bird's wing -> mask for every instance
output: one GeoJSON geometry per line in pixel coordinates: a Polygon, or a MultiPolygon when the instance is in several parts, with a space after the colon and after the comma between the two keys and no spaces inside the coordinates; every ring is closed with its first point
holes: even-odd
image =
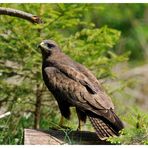
{"type": "MultiPolygon", "coordinates": [[[[85,98],[90,104],[98,107],[102,106],[104,108],[110,108],[114,109],[114,106],[111,99],[101,87],[101,86],[95,77],[87,68],[83,68],[83,72],[78,69],[77,67],[75,68],[71,66],[65,64],[55,63],[54,66],[64,74],[75,81],[80,83],[86,88],[89,93],[93,95],[93,99],[91,99],[90,98],[86,96],[85,98]]],[[[85,66],[80,66],[83,67],[85,66]]],[[[90,97],[92,98],[92,96],[90,97]]],[[[82,71],[82,68],[81,69],[82,71]]]]}
{"type": "Polygon", "coordinates": [[[57,91],[59,91],[56,93],[61,93],[62,99],[66,98],[65,102],[66,101],[82,110],[91,112],[104,117],[112,122],[114,122],[114,118],[112,118],[112,114],[110,110],[110,104],[107,104],[105,101],[106,98],[104,98],[104,100],[101,98],[100,98],[99,94],[93,94],[89,93],[85,87],[79,82],[78,82],[73,79],[72,79],[55,67],[48,67],[44,69],[44,70],[48,78],[46,83],[49,83],[50,87],[51,87],[57,91]]]}
{"type": "Polygon", "coordinates": [[[79,63],[76,63],[77,66],[80,72],[81,72],[92,82],[94,86],[98,88],[99,90],[104,91],[100,83],[97,79],[92,73],[91,71],[84,66],[79,63]]]}
{"type": "Polygon", "coordinates": [[[93,75],[91,71],[84,66],[78,63],[76,63],[77,66],[80,72],[84,74],[93,84],[96,89],[97,87],[98,92],[100,99],[96,99],[96,101],[99,101],[99,103],[101,98],[102,102],[102,106],[104,104],[107,108],[111,108],[114,109],[114,106],[111,99],[104,90],[99,81],[100,80],[96,80],[98,79],[93,75]]]}
{"type": "MultiPolygon", "coordinates": [[[[85,102],[91,106],[97,109],[108,109],[112,108],[113,109],[114,107],[112,102],[108,95],[103,91],[99,90],[99,91],[95,89],[95,88],[85,75],[83,75],[83,74],[72,67],[70,67],[66,65],[59,65],[55,67],[54,66],[54,73],[51,77],[51,69],[53,69],[53,68],[49,67],[45,69],[47,76],[48,74],[49,79],[53,79],[54,80],[52,85],[58,85],[54,87],[58,87],[63,89],[60,91],[68,91],[65,93],[72,95],[73,95],[72,98],[73,100],[77,101],[77,103],[85,102]],[[77,98],[79,100],[74,100],[77,98]],[[90,92],[91,90],[91,94],[90,92]],[[92,92],[93,90],[93,94],[92,92]],[[56,78],[57,77],[59,78],[56,78]],[[58,84],[59,83],[61,84],[58,84]]],[[[49,80],[51,81],[53,80],[49,80]]]]}
{"type": "Polygon", "coordinates": [[[65,65],[67,64],[62,64],[58,63],[58,64],[53,65],[58,68],[56,69],[60,69],[59,70],[70,78],[78,82],[79,82],[84,86],[85,86],[88,91],[93,94],[96,94],[99,90],[96,86],[95,88],[95,84],[94,86],[93,84],[83,73],[79,71],[75,68],[71,66],[65,65]]]}

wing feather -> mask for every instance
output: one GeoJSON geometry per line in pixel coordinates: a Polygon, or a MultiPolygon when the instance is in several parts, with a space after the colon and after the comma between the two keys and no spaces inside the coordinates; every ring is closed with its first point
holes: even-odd
{"type": "Polygon", "coordinates": [[[86,88],[90,93],[94,94],[98,92],[98,88],[96,88],[90,80],[82,73],[77,70],[76,69],[76,68],[69,66],[65,64],[61,64],[60,63],[53,65],[56,67],[63,73],[72,79],[76,81],[81,83],[82,85],[86,87],[86,88]]]}
{"type": "Polygon", "coordinates": [[[100,116],[102,116],[111,121],[114,122],[110,114],[110,108],[106,108],[105,105],[102,105],[102,101],[100,98],[99,94],[94,94],[88,93],[87,89],[81,83],[74,80],[69,77],[55,67],[48,67],[44,70],[48,78],[48,82],[53,88],[58,89],[59,92],[62,92],[62,95],[66,97],[67,101],[74,106],[75,106],[82,109],[83,110],[88,110],[100,116]],[[99,100],[97,101],[95,100],[99,100]],[[100,100],[100,103],[99,101],[100,100]]]}

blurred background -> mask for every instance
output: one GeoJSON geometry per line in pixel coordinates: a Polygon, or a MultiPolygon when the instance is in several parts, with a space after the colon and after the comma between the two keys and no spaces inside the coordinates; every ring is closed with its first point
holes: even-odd
{"type": "MultiPolygon", "coordinates": [[[[57,126],[60,118],[60,113],[56,102],[54,98],[46,88],[43,82],[41,72],[42,58],[39,50],[37,47],[42,40],[47,39],[51,39],[56,41],[64,52],[73,59],[83,64],[92,71],[101,82],[104,88],[111,97],[115,105],[115,109],[120,118],[123,120],[126,127],[122,132],[122,136],[118,138],[109,138],[109,142],[116,144],[148,144],[148,69],[148,4],[0,4],[0,7],[6,7],[20,10],[40,16],[43,20],[45,24],[32,24],[23,19],[8,16],[0,15],[0,97],[0,144],[23,144],[23,136],[24,128],[34,128],[47,129],[57,126]]],[[[75,113],[75,109],[72,109],[72,114],[71,121],[66,121],[66,123],[72,130],[76,130],[78,122],[77,117],[75,113]]],[[[93,130],[88,120],[83,130],[93,130]]]]}

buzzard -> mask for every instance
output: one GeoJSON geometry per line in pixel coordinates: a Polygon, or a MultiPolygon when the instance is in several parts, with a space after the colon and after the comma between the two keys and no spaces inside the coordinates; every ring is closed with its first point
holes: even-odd
{"type": "Polygon", "coordinates": [[[75,107],[78,116],[79,122],[78,129],[81,129],[81,125],[86,122],[86,117],[89,118],[98,136],[102,140],[104,140],[111,136],[118,135],[120,130],[123,129],[123,123],[115,113],[114,110],[114,106],[110,98],[105,92],[102,88],[99,82],[93,74],[87,68],[80,64],[74,61],[69,57],[63,53],[59,47],[54,41],[50,40],[44,40],[39,46],[41,50],[42,56],[42,73],[44,82],[48,89],[54,96],[58,103],[59,108],[62,116],[68,119],[70,118],[70,107],[75,107]]]}

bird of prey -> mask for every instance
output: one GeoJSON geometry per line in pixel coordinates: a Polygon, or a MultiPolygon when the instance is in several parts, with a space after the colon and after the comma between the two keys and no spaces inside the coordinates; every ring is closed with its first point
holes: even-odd
{"type": "Polygon", "coordinates": [[[89,118],[98,136],[102,140],[104,140],[111,136],[119,135],[119,131],[124,127],[122,122],[119,118],[114,111],[114,106],[110,98],[103,89],[100,84],[100,83],[92,73],[92,72],[82,65],[74,61],[68,56],[63,53],[59,47],[54,41],[50,40],[43,40],[39,46],[41,50],[42,56],[42,73],[44,82],[48,89],[54,96],[58,103],[59,108],[62,116],[68,119],[70,118],[70,107],[75,107],[78,116],[79,122],[78,129],[81,130],[81,125],[86,122],[86,117],[89,118]]]}

